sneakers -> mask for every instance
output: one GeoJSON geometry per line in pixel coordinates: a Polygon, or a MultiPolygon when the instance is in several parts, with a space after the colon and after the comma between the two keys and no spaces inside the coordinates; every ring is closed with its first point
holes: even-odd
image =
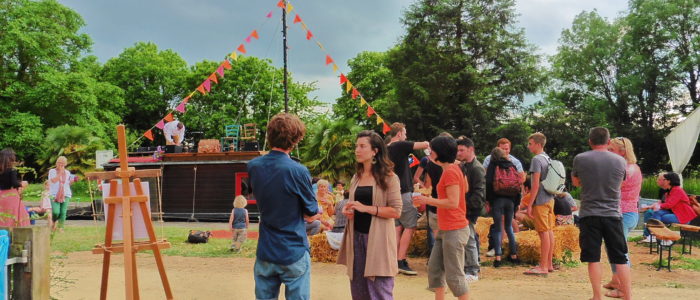
{"type": "Polygon", "coordinates": [[[669,240],[661,240],[660,244],[663,246],[671,246],[673,243],[673,241],[669,240]]]}
{"type": "Polygon", "coordinates": [[[493,266],[494,268],[498,268],[502,265],[502,261],[498,260],[494,260],[493,262],[493,266]]]}
{"type": "Polygon", "coordinates": [[[494,257],[495,255],[495,249],[490,249],[486,254],[487,257],[494,257]]]}
{"type": "Polygon", "coordinates": [[[417,275],[417,272],[410,268],[408,265],[407,261],[404,259],[403,260],[399,260],[398,263],[399,272],[406,275],[417,275]]]}
{"type": "Polygon", "coordinates": [[[467,283],[473,283],[478,281],[479,279],[478,275],[465,275],[467,283]]]}
{"type": "Polygon", "coordinates": [[[648,236],[646,236],[646,238],[642,240],[642,242],[647,243],[652,243],[656,242],[656,238],[650,235],[648,236]]]}

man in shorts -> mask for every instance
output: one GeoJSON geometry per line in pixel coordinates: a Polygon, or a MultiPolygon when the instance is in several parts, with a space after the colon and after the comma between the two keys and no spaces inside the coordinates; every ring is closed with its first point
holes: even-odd
{"type": "Polygon", "coordinates": [[[552,260],[553,256],[554,240],[553,230],[556,218],[554,212],[554,200],[553,195],[546,191],[540,182],[547,177],[548,169],[548,156],[544,151],[544,147],[546,143],[546,138],[544,134],[538,132],[528,136],[528,148],[535,156],[532,158],[529,171],[531,172],[531,193],[533,201],[530,201],[527,207],[527,213],[534,221],[536,230],[540,240],[540,258],[539,265],[525,272],[526,275],[536,275],[545,276],[550,272],[554,271],[552,260]]]}
{"type": "Polygon", "coordinates": [[[408,275],[415,275],[418,273],[409,267],[406,259],[408,247],[417,225],[418,213],[417,209],[413,206],[412,195],[413,190],[412,181],[412,176],[408,161],[408,156],[415,150],[421,150],[429,147],[429,142],[418,142],[406,141],[407,137],[407,132],[404,124],[396,122],[391,125],[391,129],[388,133],[391,137],[387,147],[389,156],[394,165],[394,172],[399,178],[403,203],[402,210],[400,218],[395,221],[398,247],[397,252],[398,265],[400,273],[408,275]]]}
{"type": "Polygon", "coordinates": [[[625,177],[626,171],[626,162],[624,158],[607,150],[610,137],[608,129],[596,126],[589,131],[589,144],[592,150],[577,155],[573,160],[572,179],[573,186],[581,186],[580,231],[579,242],[581,250],[581,262],[588,262],[588,272],[593,291],[593,300],[602,299],[601,289],[601,281],[602,273],[600,264],[601,248],[601,242],[605,241],[606,248],[610,264],[615,264],[620,283],[620,290],[624,299],[631,299],[631,277],[626,255],[628,250],[624,235],[620,210],[621,184],[625,177]]]}

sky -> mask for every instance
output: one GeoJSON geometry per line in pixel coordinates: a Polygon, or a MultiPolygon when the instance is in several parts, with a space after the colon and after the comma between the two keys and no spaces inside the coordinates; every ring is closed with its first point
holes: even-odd
{"type": "MultiPolygon", "coordinates": [[[[86,25],[81,31],[90,35],[93,41],[92,53],[103,63],[140,41],[151,41],[161,49],[172,49],[191,65],[203,60],[221,61],[242,43],[252,30],[257,30],[261,38],[246,45],[247,55],[270,59],[275,66],[282,67],[281,11],[276,6],[277,0],[58,0],[64,5],[76,11],[84,18],[86,25]],[[265,18],[270,11],[274,12],[272,18],[265,18]]],[[[291,0],[294,9],[288,17],[288,67],[294,81],[315,82],[318,89],[310,95],[325,103],[334,103],[342,91],[338,84],[338,74],[334,74],[331,67],[325,65],[325,55],[314,42],[305,39],[305,33],[299,24],[292,24],[295,13],[299,14],[318,41],[322,43],[339,67],[339,72],[348,73],[347,61],[363,51],[385,51],[397,43],[405,32],[401,22],[402,13],[415,1],[411,0],[291,0]]],[[[527,39],[539,48],[539,54],[550,55],[555,54],[561,31],[570,27],[575,16],[583,11],[597,10],[600,15],[612,20],[627,8],[627,0],[516,0],[516,11],[519,15],[518,26],[525,29],[527,39]]]]}

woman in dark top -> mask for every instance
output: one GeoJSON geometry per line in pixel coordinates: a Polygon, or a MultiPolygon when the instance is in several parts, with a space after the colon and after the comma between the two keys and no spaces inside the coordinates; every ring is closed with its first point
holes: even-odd
{"type": "Polygon", "coordinates": [[[510,169],[516,170],[512,162],[508,160],[508,157],[502,149],[495,147],[491,153],[491,162],[486,171],[485,182],[486,180],[486,198],[489,203],[494,222],[495,243],[494,247],[495,255],[494,267],[500,267],[501,263],[502,247],[502,231],[504,228],[508,237],[510,254],[508,260],[514,263],[520,262],[517,256],[517,244],[513,230],[512,223],[514,216],[515,209],[520,203],[520,194],[509,196],[500,194],[494,191],[494,180],[496,168],[504,170],[510,169]],[[500,222],[503,218],[503,223],[500,222]]]}
{"type": "Polygon", "coordinates": [[[14,151],[8,148],[0,151],[0,226],[6,227],[23,226],[30,226],[30,221],[24,205],[21,201],[20,196],[21,190],[27,186],[27,182],[18,180],[18,173],[15,168],[16,159],[14,151]]]}
{"type": "Polygon", "coordinates": [[[393,299],[394,276],[398,273],[397,256],[397,244],[394,223],[394,219],[400,216],[402,205],[399,180],[397,175],[393,173],[393,165],[387,155],[387,149],[380,136],[372,131],[363,131],[358,134],[356,143],[355,154],[357,162],[356,172],[351,181],[349,192],[349,199],[342,212],[347,218],[347,225],[338,257],[338,263],[346,265],[351,287],[352,299],[393,299]]]}

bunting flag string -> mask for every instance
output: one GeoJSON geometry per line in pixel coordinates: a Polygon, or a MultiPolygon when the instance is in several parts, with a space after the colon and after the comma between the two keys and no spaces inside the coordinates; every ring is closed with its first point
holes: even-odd
{"type": "Polygon", "coordinates": [[[159,129],[163,130],[162,129],[164,128],[164,124],[165,125],[163,120],[161,119],[155,126],[159,129]]]}
{"type": "Polygon", "coordinates": [[[146,131],[143,136],[152,141],[154,140],[152,130],[150,129],[146,131]]]}
{"type": "Polygon", "coordinates": [[[162,119],[168,122],[170,122],[174,120],[174,118],[172,114],[173,113],[168,113],[170,114],[166,115],[164,119],[162,119]]]}

